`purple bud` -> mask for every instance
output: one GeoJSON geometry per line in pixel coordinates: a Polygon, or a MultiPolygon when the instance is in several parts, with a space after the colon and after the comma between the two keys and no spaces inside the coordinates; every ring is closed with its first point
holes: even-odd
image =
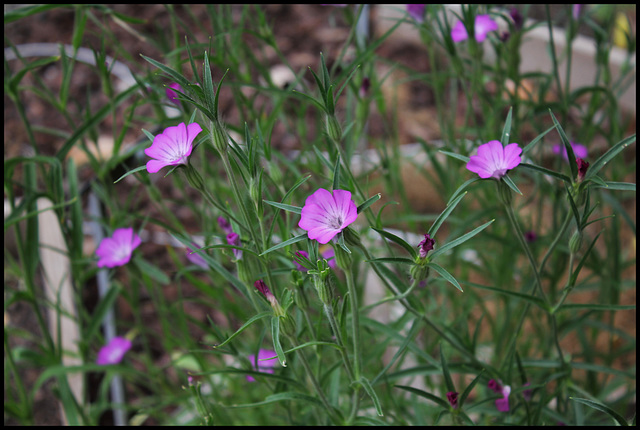
{"type": "Polygon", "coordinates": [[[418,244],[420,258],[425,259],[429,251],[433,250],[435,242],[430,236],[429,234],[425,234],[424,239],[418,244]]]}
{"type": "Polygon", "coordinates": [[[264,282],[263,280],[256,280],[254,284],[255,288],[257,289],[268,299],[273,295],[268,287],[264,282]]]}
{"type": "Polygon", "coordinates": [[[457,408],[458,404],[457,405],[458,397],[458,392],[448,392],[447,394],[447,398],[450,404],[454,409],[457,408]]]}
{"type": "Polygon", "coordinates": [[[502,388],[500,384],[494,379],[490,379],[488,383],[488,388],[497,393],[501,394],[502,392],[502,388]]]}
{"type": "Polygon", "coordinates": [[[577,158],[576,161],[578,169],[578,182],[582,182],[584,178],[589,167],[589,163],[585,161],[581,158],[577,158]]]}

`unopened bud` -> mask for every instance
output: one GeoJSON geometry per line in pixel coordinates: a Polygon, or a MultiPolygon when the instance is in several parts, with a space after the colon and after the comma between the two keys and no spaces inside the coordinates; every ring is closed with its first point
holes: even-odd
{"type": "Polygon", "coordinates": [[[212,143],[215,149],[222,154],[227,151],[228,147],[228,136],[226,131],[222,125],[218,122],[211,124],[211,137],[212,143]]]}
{"type": "Polygon", "coordinates": [[[339,245],[334,247],[335,253],[335,258],[337,266],[341,269],[345,271],[350,270],[353,262],[353,258],[350,252],[348,252],[339,245]]]}
{"type": "Polygon", "coordinates": [[[327,115],[326,126],[327,132],[329,137],[334,141],[339,143],[342,139],[342,129],[339,123],[334,115],[327,115]]]}
{"type": "Polygon", "coordinates": [[[326,260],[318,260],[318,270],[309,271],[312,275],[312,279],[317,293],[320,300],[323,304],[330,304],[333,298],[332,294],[331,271],[326,260]]]}
{"type": "Polygon", "coordinates": [[[583,235],[581,230],[576,230],[570,239],[569,244],[570,252],[573,254],[577,253],[580,249],[581,248],[583,235]]]}

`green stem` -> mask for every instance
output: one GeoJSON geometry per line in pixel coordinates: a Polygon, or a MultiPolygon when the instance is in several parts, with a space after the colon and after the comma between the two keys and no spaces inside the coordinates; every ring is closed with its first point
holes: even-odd
{"type": "Polygon", "coordinates": [[[342,338],[341,332],[338,325],[332,308],[330,304],[323,304],[324,310],[327,317],[329,321],[331,328],[335,335],[337,343],[340,347],[340,353],[343,359],[348,376],[352,383],[356,381],[351,363],[347,354],[345,345],[342,338]]]}
{"type": "Polygon", "coordinates": [[[355,283],[352,270],[350,269],[345,271],[349,297],[350,295],[352,324],[353,349],[354,353],[354,374],[355,380],[359,380],[361,375],[361,366],[362,360],[361,345],[359,325],[359,310],[357,293],[355,287],[355,283]]]}

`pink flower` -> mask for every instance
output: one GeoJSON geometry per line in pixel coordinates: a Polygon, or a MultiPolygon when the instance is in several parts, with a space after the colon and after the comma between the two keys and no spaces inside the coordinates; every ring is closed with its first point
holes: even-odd
{"type": "MultiPolygon", "coordinates": [[[[475,17],[474,26],[474,30],[475,40],[479,43],[483,42],[486,38],[489,31],[498,31],[498,24],[488,15],[479,15],[475,17]]],[[[458,21],[451,31],[451,36],[454,42],[460,42],[468,38],[468,34],[464,24],[462,21],[458,21]]]]}
{"type": "MultiPolygon", "coordinates": [[[[207,269],[208,265],[202,256],[197,253],[194,252],[194,249],[187,247],[187,251],[186,256],[187,258],[190,262],[199,266],[202,268],[207,269]]],[[[194,243],[192,243],[192,244],[195,249],[199,249],[201,247],[194,243]]]]}
{"type": "Polygon", "coordinates": [[[334,190],[333,194],[325,189],[321,188],[307,198],[304,206],[301,212],[301,219],[298,224],[300,228],[308,231],[308,238],[317,240],[322,244],[326,244],[336,235],[349,225],[355,221],[358,215],[356,205],[351,199],[351,192],[344,190],[334,190]]]}
{"type": "Polygon", "coordinates": [[[227,234],[233,233],[233,230],[231,225],[224,217],[220,216],[219,216],[217,220],[218,224],[223,231],[227,234]]]}
{"type": "Polygon", "coordinates": [[[129,339],[122,337],[114,337],[108,344],[103,346],[98,353],[96,364],[101,365],[117,364],[121,362],[126,352],[132,347],[132,343],[129,339]]]}
{"type": "Polygon", "coordinates": [[[456,409],[458,405],[457,403],[458,401],[458,392],[448,392],[447,394],[447,398],[452,408],[456,409]]]}
{"type": "Polygon", "coordinates": [[[499,179],[505,175],[507,171],[516,167],[521,163],[520,155],[522,151],[518,144],[514,143],[508,144],[505,148],[498,140],[493,140],[478,147],[477,155],[471,156],[469,161],[466,166],[468,170],[478,174],[482,179],[490,178],[499,179]]]}
{"type": "Polygon", "coordinates": [[[507,412],[510,410],[509,403],[509,397],[511,389],[510,386],[504,386],[501,393],[503,397],[502,399],[498,399],[495,401],[495,405],[498,411],[503,412],[507,412]]]}
{"type": "Polygon", "coordinates": [[[406,4],[406,9],[407,11],[412,17],[414,19],[418,22],[423,22],[424,20],[424,12],[426,5],[427,4],[406,4]]]}
{"type": "MultiPolygon", "coordinates": [[[[238,234],[232,231],[232,232],[227,235],[226,238],[228,244],[234,246],[241,246],[241,242],[238,234]]],[[[234,247],[233,251],[234,257],[236,260],[240,260],[242,258],[243,252],[242,250],[236,249],[234,247]]]]}
{"type": "Polygon", "coordinates": [[[147,169],[149,173],[154,173],[166,166],[185,164],[187,163],[187,158],[192,152],[194,139],[202,130],[199,124],[195,123],[187,125],[183,123],[178,125],[166,128],[163,132],[155,137],[151,147],[144,150],[145,154],[154,159],[147,162],[147,169]]]}
{"type": "MultiPolygon", "coordinates": [[[[255,370],[271,374],[275,373],[274,372],[273,367],[275,367],[278,362],[277,361],[276,352],[269,350],[259,349],[257,360],[256,361],[256,356],[251,354],[248,358],[255,370]],[[257,361],[257,369],[255,366],[257,361]]],[[[246,378],[248,382],[253,382],[256,380],[251,376],[247,374],[246,378]]]]}
{"type": "Polygon", "coordinates": [[[337,268],[337,264],[335,258],[335,250],[331,247],[326,250],[327,251],[321,252],[322,259],[323,257],[328,263],[329,267],[335,270],[337,268]]]}
{"type": "Polygon", "coordinates": [[[104,238],[99,245],[95,252],[99,259],[97,263],[97,267],[107,267],[111,268],[124,265],[130,261],[133,250],[141,244],[141,240],[139,236],[133,232],[133,228],[119,228],[114,231],[112,238],[104,238]]]}
{"type": "MultiPolygon", "coordinates": [[[[576,158],[581,158],[583,159],[588,157],[588,151],[587,147],[581,144],[570,142],[570,144],[576,158]]],[[[568,162],[568,156],[566,148],[563,144],[555,144],[552,149],[555,154],[562,154],[563,158],[568,162]]]]}
{"type": "Polygon", "coordinates": [[[425,234],[424,239],[420,242],[418,246],[419,250],[419,254],[420,258],[425,259],[429,251],[433,250],[435,242],[430,236],[429,234],[425,234]]]}
{"type": "Polygon", "coordinates": [[[177,90],[181,92],[184,92],[181,86],[177,83],[172,83],[167,86],[166,91],[166,95],[169,100],[173,103],[178,105],[182,102],[178,99],[178,94],[173,90],[177,90]]]}

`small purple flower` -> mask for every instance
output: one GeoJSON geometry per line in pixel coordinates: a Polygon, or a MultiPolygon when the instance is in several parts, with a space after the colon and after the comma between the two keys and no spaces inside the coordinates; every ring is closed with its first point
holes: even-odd
{"type": "Polygon", "coordinates": [[[331,247],[326,250],[327,251],[321,252],[322,259],[323,257],[328,263],[329,267],[333,269],[337,269],[337,264],[335,258],[335,250],[331,247]]]}
{"type": "MultiPolygon", "coordinates": [[[[273,368],[278,364],[276,352],[269,350],[259,349],[257,360],[255,355],[251,355],[247,357],[251,363],[255,370],[266,373],[273,374],[274,370],[273,368]],[[255,367],[257,362],[257,368],[255,367]]],[[[251,382],[255,382],[255,378],[249,375],[246,376],[247,381],[251,382]]]]}
{"type": "Polygon", "coordinates": [[[458,392],[448,392],[447,394],[447,398],[452,408],[456,409],[458,406],[458,392]]]}
{"type": "Polygon", "coordinates": [[[148,172],[153,173],[157,172],[163,167],[187,163],[187,158],[192,152],[194,139],[202,130],[201,126],[196,123],[188,124],[182,123],[178,125],[166,128],[161,134],[155,136],[154,140],[151,146],[144,151],[146,155],[152,158],[146,165],[148,172]]]}
{"type": "Polygon", "coordinates": [[[581,158],[577,158],[576,160],[578,171],[578,179],[577,177],[578,182],[582,182],[586,174],[590,164],[581,158]]]}
{"type": "Polygon", "coordinates": [[[186,256],[187,258],[190,262],[199,266],[202,268],[207,269],[208,265],[202,256],[197,253],[194,252],[194,249],[200,249],[199,248],[201,247],[194,243],[192,243],[193,249],[192,248],[187,247],[187,251],[186,256]]]}
{"type": "Polygon", "coordinates": [[[513,22],[514,26],[516,30],[520,30],[523,26],[524,20],[521,14],[518,9],[514,7],[510,10],[509,15],[511,18],[513,22]]]}
{"type": "Polygon", "coordinates": [[[509,403],[509,397],[511,390],[510,386],[504,386],[501,393],[503,397],[502,399],[498,399],[495,401],[495,405],[498,411],[503,412],[507,412],[510,410],[509,403]]]}
{"type": "Polygon", "coordinates": [[[488,388],[495,392],[496,393],[501,393],[502,391],[502,386],[494,379],[492,379],[488,381],[488,388]]]}
{"type": "MultiPolygon", "coordinates": [[[[297,270],[304,272],[308,272],[308,269],[302,265],[295,259],[293,259],[293,263],[295,264],[297,270]]],[[[308,260],[309,255],[306,251],[302,250],[295,252],[296,256],[307,258],[308,260]]]]}
{"type": "Polygon", "coordinates": [[[124,265],[130,261],[133,250],[141,244],[141,240],[139,236],[133,232],[133,228],[119,228],[114,231],[112,237],[103,239],[99,245],[95,252],[99,259],[97,263],[97,267],[107,267],[111,268],[124,265]]]}
{"type": "Polygon", "coordinates": [[[272,297],[275,298],[275,297],[263,280],[258,280],[254,282],[254,287],[259,291],[260,291],[270,302],[272,297]]]}
{"type": "Polygon", "coordinates": [[[535,231],[531,230],[528,231],[524,233],[524,235],[525,240],[529,243],[532,243],[536,241],[537,239],[537,235],[535,231]]]}
{"type": "Polygon", "coordinates": [[[426,257],[429,251],[433,250],[434,248],[435,241],[431,238],[429,234],[425,234],[424,239],[420,242],[418,246],[419,250],[419,255],[421,259],[427,258],[426,257]]]}
{"type": "Polygon", "coordinates": [[[113,337],[110,342],[102,347],[98,353],[97,357],[96,364],[101,365],[117,364],[121,362],[126,352],[132,347],[132,343],[129,339],[122,337],[113,337]]]}
{"type": "Polygon", "coordinates": [[[407,4],[406,9],[410,16],[418,22],[421,23],[424,21],[424,12],[426,5],[427,4],[407,4]]]}
{"type": "MultiPolygon", "coordinates": [[[[523,398],[528,402],[531,400],[532,396],[532,390],[530,389],[526,389],[522,391],[523,398]]],[[[530,383],[528,382],[524,384],[523,387],[526,387],[530,386],[530,383]]]]}
{"type": "MultiPolygon", "coordinates": [[[[241,243],[240,238],[238,234],[234,232],[230,232],[226,237],[227,242],[229,245],[236,246],[241,246],[241,243]]],[[[239,260],[242,258],[243,252],[242,250],[236,249],[234,247],[233,251],[235,260],[239,260]]]]}
{"type": "MultiPolygon", "coordinates": [[[[486,38],[489,32],[498,30],[498,24],[488,15],[479,15],[475,17],[474,28],[475,39],[478,43],[482,43],[486,38]]],[[[451,36],[454,42],[460,42],[465,40],[468,38],[468,34],[464,24],[462,21],[458,21],[451,30],[451,36]]]]}
{"type": "Polygon", "coordinates": [[[177,83],[172,83],[167,86],[166,91],[166,95],[169,100],[173,103],[177,105],[180,105],[180,101],[178,98],[178,94],[173,90],[177,90],[181,92],[184,92],[181,86],[177,83]]]}
{"type": "Polygon", "coordinates": [[[233,233],[233,229],[232,229],[231,225],[224,217],[220,216],[217,220],[219,227],[223,230],[225,234],[228,234],[233,233]]]}
{"type": "MultiPolygon", "coordinates": [[[[587,147],[583,145],[578,143],[570,142],[570,144],[576,158],[583,158],[581,159],[587,158],[588,154],[587,147]]],[[[568,162],[568,156],[566,148],[563,144],[555,144],[552,149],[555,154],[562,154],[563,158],[568,162]]]]}
{"type": "Polygon", "coordinates": [[[517,143],[508,144],[505,148],[498,140],[492,140],[478,147],[477,155],[471,156],[469,161],[466,166],[468,170],[478,174],[482,179],[490,178],[499,179],[503,177],[507,171],[517,167],[521,162],[520,154],[522,150],[517,143]]]}
{"type": "Polygon", "coordinates": [[[351,192],[344,190],[334,190],[333,194],[325,189],[320,188],[306,199],[305,204],[301,212],[301,217],[298,226],[308,232],[308,238],[317,240],[321,244],[327,244],[331,239],[356,220],[358,215],[356,205],[351,199],[351,192]]]}

